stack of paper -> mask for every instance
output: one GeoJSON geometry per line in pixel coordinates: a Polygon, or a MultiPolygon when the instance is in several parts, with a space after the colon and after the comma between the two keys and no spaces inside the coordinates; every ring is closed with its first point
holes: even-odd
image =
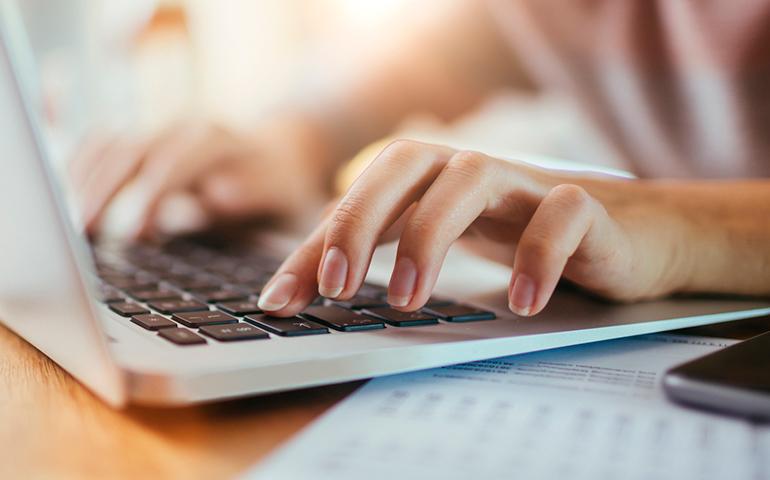
{"type": "Polygon", "coordinates": [[[662,374],[671,366],[731,344],[733,340],[667,335],[651,335],[455,366],[373,380],[340,404],[248,476],[257,479],[462,479],[664,479],[770,479],[770,428],[744,421],[700,412],[670,404],[659,387],[662,374]]]}

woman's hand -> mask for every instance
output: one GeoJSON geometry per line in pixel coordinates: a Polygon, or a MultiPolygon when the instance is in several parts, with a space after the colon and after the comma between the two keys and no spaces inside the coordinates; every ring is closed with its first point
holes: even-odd
{"type": "Polygon", "coordinates": [[[291,216],[308,209],[308,205],[323,204],[332,170],[318,139],[303,122],[286,120],[268,123],[248,134],[241,134],[206,123],[179,125],[154,138],[139,142],[120,137],[90,143],[75,159],[71,167],[74,189],[81,203],[86,230],[91,234],[97,234],[106,209],[121,191],[131,189],[136,193],[132,207],[140,209],[132,237],[148,236],[163,228],[157,220],[164,202],[178,195],[190,197],[197,202],[197,210],[210,220],[225,222],[253,216],[291,216]]]}
{"type": "Polygon", "coordinates": [[[592,292],[611,299],[635,300],[668,294],[678,289],[686,276],[687,262],[677,247],[687,228],[678,214],[655,203],[654,196],[636,194],[635,181],[573,176],[492,158],[482,154],[408,141],[397,141],[388,146],[362,174],[314,233],[287,259],[265,289],[259,305],[273,315],[288,316],[300,312],[319,294],[332,299],[352,298],[364,280],[374,249],[379,242],[399,238],[398,254],[388,288],[388,302],[398,310],[410,311],[422,307],[430,296],[449,246],[467,231],[510,249],[513,269],[508,298],[511,311],[521,315],[533,315],[543,310],[562,276],[592,292]]]}

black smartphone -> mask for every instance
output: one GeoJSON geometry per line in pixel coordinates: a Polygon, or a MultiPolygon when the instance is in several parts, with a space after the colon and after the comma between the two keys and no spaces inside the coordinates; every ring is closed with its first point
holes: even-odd
{"type": "Polygon", "coordinates": [[[667,372],[663,380],[664,389],[669,398],[682,403],[732,414],[766,420],[770,420],[770,333],[765,333],[676,367],[667,372]]]}

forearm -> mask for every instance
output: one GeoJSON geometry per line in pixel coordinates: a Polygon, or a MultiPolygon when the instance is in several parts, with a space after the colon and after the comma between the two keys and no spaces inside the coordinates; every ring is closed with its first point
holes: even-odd
{"type": "Polygon", "coordinates": [[[708,182],[688,182],[680,185],[664,183],[657,187],[665,192],[664,199],[685,219],[692,247],[689,253],[690,261],[690,273],[681,291],[761,295],[770,294],[770,180],[752,181],[708,182]]]}
{"type": "Polygon", "coordinates": [[[770,295],[770,180],[702,181],[646,180],[623,181],[620,188],[603,181],[587,180],[587,187],[611,210],[622,210],[625,217],[635,216],[638,227],[642,241],[651,242],[664,241],[672,253],[668,258],[674,281],[674,290],[683,293],[716,293],[750,295],[770,295]]]}

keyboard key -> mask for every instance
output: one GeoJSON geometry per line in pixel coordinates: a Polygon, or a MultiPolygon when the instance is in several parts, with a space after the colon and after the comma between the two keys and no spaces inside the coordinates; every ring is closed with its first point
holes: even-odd
{"type": "Polygon", "coordinates": [[[196,299],[202,302],[213,303],[240,300],[248,298],[249,294],[241,290],[227,289],[220,289],[216,290],[197,292],[193,294],[196,299]]]}
{"type": "Polygon", "coordinates": [[[380,319],[391,325],[401,327],[429,325],[438,323],[438,319],[434,316],[421,312],[403,312],[392,309],[388,307],[382,308],[365,309],[363,313],[380,319]]]}
{"type": "Polygon", "coordinates": [[[115,277],[127,274],[123,269],[111,265],[103,264],[97,264],[95,267],[97,274],[101,277],[108,277],[110,276],[115,277]]]}
{"type": "Polygon", "coordinates": [[[426,303],[424,307],[434,307],[445,306],[454,305],[452,301],[441,297],[431,296],[426,303]]]}
{"type": "Polygon", "coordinates": [[[131,321],[136,324],[139,325],[148,330],[156,331],[165,328],[173,328],[178,327],[176,323],[160,315],[154,314],[146,314],[142,315],[132,316],[131,321]]]}
{"type": "Polygon", "coordinates": [[[315,306],[307,308],[300,316],[310,319],[339,331],[356,331],[386,328],[382,321],[356,313],[356,312],[335,306],[315,306]]]}
{"type": "Polygon", "coordinates": [[[241,316],[261,313],[261,310],[258,306],[256,301],[238,301],[234,302],[225,302],[216,304],[217,308],[232,315],[241,316]]]}
{"type": "Polygon", "coordinates": [[[115,279],[111,281],[107,279],[104,280],[114,287],[123,290],[139,290],[141,289],[146,290],[154,288],[157,288],[158,285],[156,281],[145,278],[141,279],[132,278],[130,279],[121,279],[119,280],[115,279]]]}
{"type": "Polygon", "coordinates": [[[113,285],[113,284],[123,282],[131,282],[135,281],[134,275],[130,274],[112,272],[112,273],[99,274],[100,279],[106,283],[113,285]]]}
{"type": "Polygon", "coordinates": [[[238,283],[246,283],[257,282],[261,283],[266,282],[269,278],[262,269],[249,265],[245,265],[236,268],[235,270],[228,275],[228,278],[238,283]]]}
{"type": "Polygon", "coordinates": [[[161,287],[156,289],[134,291],[130,292],[130,296],[138,300],[143,302],[159,300],[169,300],[173,299],[177,300],[181,300],[179,293],[175,291],[161,287]]]}
{"type": "Polygon", "coordinates": [[[182,262],[175,260],[174,262],[164,273],[172,275],[194,275],[200,271],[194,267],[182,262]]]}
{"type": "Polygon", "coordinates": [[[120,302],[124,302],[125,298],[116,289],[106,286],[101,286],[96,293],[98,300],[104,303],[120,302]]]}
{"type": "Polygon", "coordinates": [[[345,308],[357,310],[361,309],[370,308],[384,307],[388,306],[387,302],[380,298],[376,298],[359,295],[356,295],[349,300],[335,301],[330,302],[333,304],[345,308]]]}
{"type": "Polygon", "coordinates": [[[176,287],[187,291],[208,290],[218,289],[223,283],[221,279],[210,275],[181,275],[177,276],[165,276],[163,280],[176,287]]]}
{"type": "Polygon", "coordinates": [[[207,343],[204,338],[189,330],[181,328],[167,328],[159,330],[158,335],[178,345],[194,345],[207,343]]]}
{"type": "Polygon", "coordinates": [[[236,318],[225,313],[217,311],[201,311],[197,312],[177,313],[172,316],[172,319],[179,322],[188,327],[195,328],[206,325],[223,324],[238,322],[236,318]]]}
{"type": "Polygon", "coordinates": [[[108,304],[109,308],[114,312],[122,316],[127,317],[131,317],[135,315],[145,314],[150,313],[150,311],[138,304],[131,302],[118,302],[114,303],[108,304]]]}
{"type": "Polygon", "coordinates": [[[492,320],[496,318],[495,314],[491,312],[477,309],[466,305],[457,305],[435,306],[430,306],[423,309],[423,311],[431,315],[435,315],[445,321],[452,322],[465,322],[487,320],[492,320]]]}
{"type": "Polygon", "coordinates": [[[328,329],[312,321],[298,317],[284,318],[280,318],[263,315],[252,315],[244,317],[246,321],[260,328],[268,331],[277,335],[290,337],[297,336],[329,333],[328,329]]]}
{"type": "Polygon", "coordinates": [[[244,323],[238,323],[236,324],[216,325],[204,326],[200,328],[200,332],[217,340],[222,341],[234,341],[256,339],[265,339],[270,338],[268,334],[258,329],[251,325],[244,323]]]}
{"type": "Polygon", "coordinates": [[[209,310],[208,305],[192,300],[166,300],[162,301],[157,301],[149,303],[149,306],[153,309],[165,314],[172,314],[182,312],[207,311],[209,310]]]}
{"type": "Polygon", "coordinates": [[[238,286],[256,295],[260,295],[269,280],[269,278],[265,280],[255,281],[247,283],[240,283],[238,286]]]}
{"type": "Polygon", "coordinates": [[[385,299],[387,296],[387,288],[382,286],[371,284],[365,283],[358,289],[357,295],[364,297],[381,299],[385,299]]]}

